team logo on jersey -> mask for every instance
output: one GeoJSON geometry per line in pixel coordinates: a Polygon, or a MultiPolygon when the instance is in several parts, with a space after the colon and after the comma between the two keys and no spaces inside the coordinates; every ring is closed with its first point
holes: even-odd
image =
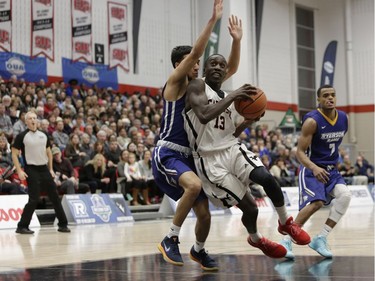
{"type": "Polygon", "coordinates": [[[338,141],[344,137],[345,133],[345,131],[337,131],[339,132],[335,132],[323,133],[321,136],[321,140],[326,140],[328,142],[334,142],[338,141]]]}

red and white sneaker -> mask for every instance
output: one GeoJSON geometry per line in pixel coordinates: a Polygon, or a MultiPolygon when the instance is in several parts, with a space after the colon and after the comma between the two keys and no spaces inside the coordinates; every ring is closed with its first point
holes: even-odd
{"type": "Polygon", "coordinates": [[[254,247],[258,248],[266,255],[272,258],[283,258],[287,254],[287,250],[283,246],[268,239],[264,237],[263,237],[256,243],[251,240],[250,235],[247,240],[250,245],[254,247]]]}
{"type": "Polygon", "coordinates": [[[284,225],[282,225],[278,220],[279,225],[278,227],[278,231],[282,234],[290,236],[292,241],[297,244],[300,245],[306,245],[310,243],[311,239],[308,233],[302,229],[300,225],[299,225],[293,221],[293,217],[289,217],[284,225]]]}

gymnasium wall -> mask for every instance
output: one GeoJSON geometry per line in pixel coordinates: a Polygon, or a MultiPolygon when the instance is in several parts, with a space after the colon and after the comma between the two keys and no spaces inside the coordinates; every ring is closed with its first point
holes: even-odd
{"type": "MultiPolygon", "coordinates": [[[[256,57],[254,0],[224,0],[224,9],[219,38],[219,52],[228,57],[230,51],[231,39],[227,30],[228,18],[231,13],[237,15],[243,20],[243,33],[241,61],[237,74],[222,86],[227,90],[232,90],[247,82],[258,85],[266,91],[269,102],[269,107],[265,118],[277,124],[281,114],[290,107],[296,111],[298,103],[296,66],[295,11],[296,5],[313,9],[315,18],[316,84],[320,84],[320,74],[324,51],[330,40],[338,40],[334,85],[338,94],[338,106],[350,114],[351,129],[345,141],[354,145],[359,151],[366,151],[366,156],[374,162],[374,4],[373,0],[264,0],[258,58],[256,57]],[[346,43],[348,33],[352,42],[346,43]],[[351,29],[346,33],[345,23],[351,29]]],[[[130,71],[126,72],[118,67],[118,81],[123,86],[149,87],[155,91],[164,84],[172,68],[170,61],[170,51],[175,45],[192,44],[211,16],[213,0],[142,0],[139,31],[137,64],[134,69],[133,28],[133,9],[135,5],[133,0],[117,0],[112,2],[128,5],[128,18],[130,65],[130,71]]],[[[60,79],[62,74],[61,57],[71,58],[71,23],[70,0],[55,0],[55,60],[47,62],[48,74],[51,79],[60,79]]],[[[12,0],[12,7],[12,51],[26,55],[30,55],[31,6],[30,1],[12,0]]],[[[92,43],[103,44],[105,49],[105,63],[108,64],[108,37],[107,0],[92,0],[92,43]]]]}

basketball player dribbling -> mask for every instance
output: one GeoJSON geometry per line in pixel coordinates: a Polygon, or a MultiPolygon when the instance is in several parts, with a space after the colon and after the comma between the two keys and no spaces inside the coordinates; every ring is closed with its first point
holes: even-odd
{"type": "MultiPolygon", "coordinates": [[[[185,107],[185,95],[188,82],[197,77],[199,68],[199,59],[204,51],[214,26],[221,17],[223,8],[222,0],[215,0],[212,16],[193,47],[187,46],[177,46],[172,51],[171,58],[174,69],[168,79],[163,89],[163,115],[160,132],[160,138],[153,152],[152,163],[153,174],[157,185],[162,191],[175,201],[179,200],[169,232],[157,247],[162,254],[164,260],[172,264],[182,266],[183,262],[179,249],[179,234],[181,227],[192,207],[197,217],[196,226],[196,242],[191,249],[190,254],[191,259],[201,264],[202,270],[213,271],[218,269],[218,264],[207,253],[203,247],[209,233],[211,218],[208,206],[208,200],[201,188],[201,182],[195,172],[194,163],[184,127],[184,119],[182,113],[185,107]]],[[[240,41],[242,37],[242,23],[233,15],[229,20],[229,32],[233,39],[231,53],[229,59],[229,66],[226,79],[235,73],[238,67],[240,54],[240,41]]]]}
{"type": "Polygon", "coordinates": [[[289,234],[295,243],[303,245],[310,243],[310,238],[308,234],[293,222],[293,218],[287,215],[283,194],[280,187],[274,178],[263,165],[260,159],[243,144],[238,143],[238,135],[252,122],[259,120],[260,116],[255,120],[245,120],[236,128],[234,122],[235,109],[233,103],[235,99],[247,97],[251,92],[247,89],[250,85],[245,85],[229,94],[222,91],[221,87],[227,68],[227,62],[223,56],[217,54],[209,57],[204,64],[205,79],[194,79],[188,84],[187,92],[185,118],[185,127],[193,153],[198,175],[202,181],[202,187],[209,199],[217,206],[227,208],[236,205],[243,211],[242,221],[249,234],[247,240],[250,245],[258,248],[266,255],[273,258],[283,258],[287,253],[286,248],[279,244],[271,241],[261,235],[257,228],[258,208],[249,191],[250,180],[262,186],[274,205],[279,217],[279,232],[283,234],[289,234]]]}

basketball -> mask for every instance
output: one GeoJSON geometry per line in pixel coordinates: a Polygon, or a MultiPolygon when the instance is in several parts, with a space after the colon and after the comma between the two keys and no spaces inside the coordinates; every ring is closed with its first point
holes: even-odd
{"type": "Polygon", "coordinates": [[[251,119],[253,120],[261,117],[264,112],[265,112],[267,104],[267,99],[265,94],[261,89],[257,88],[257,93],[256,95],[252,95],[245,99],[237,99],[234,103],[236,111],[242,116],[246,119],[251,119]]]}

